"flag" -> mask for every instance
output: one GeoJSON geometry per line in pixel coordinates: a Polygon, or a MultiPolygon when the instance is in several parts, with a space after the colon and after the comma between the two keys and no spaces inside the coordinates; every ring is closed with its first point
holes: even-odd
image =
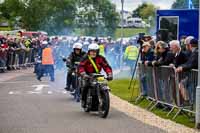
{"type": "Polygon", "coordinates": [[[193,3],[192,0],[188,0],[188,9],[194,9],[193,3]]]}

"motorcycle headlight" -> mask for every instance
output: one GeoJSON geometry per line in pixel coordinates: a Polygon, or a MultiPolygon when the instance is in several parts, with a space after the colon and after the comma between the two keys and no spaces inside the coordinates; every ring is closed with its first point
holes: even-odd
{"type": "Polygon", "coordinates": [[[102,82],[106,79],[103,77],[98,77],[97,80],[98,82],[102,82]]]}

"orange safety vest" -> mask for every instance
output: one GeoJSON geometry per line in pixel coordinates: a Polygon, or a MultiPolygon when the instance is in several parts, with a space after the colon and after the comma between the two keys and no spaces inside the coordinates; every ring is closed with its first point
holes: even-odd
{"type": "Polygon", "coordinates": [[[52,50],[51,48],[45,48],[42,53],[42,64],[45,65],[53,65],[54,63],[53,55],[52,50]]]}

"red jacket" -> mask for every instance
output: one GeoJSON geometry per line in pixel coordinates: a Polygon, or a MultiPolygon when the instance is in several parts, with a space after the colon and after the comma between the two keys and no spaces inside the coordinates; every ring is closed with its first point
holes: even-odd
{"type": "MultiPolygon", "coordinates": [[[[106,60],[103,56],[98,55],[95,59],[93,59],[96,64],[96,65],[100,73],[102,69],[102,67],[104,71],[108,74],[112,74],[112,69],[106,60]]],[[[88,57],[89,56],[85,56],[81,62],[80,61],[79,69],[79,73],[83,73],[84,72],[88,74],[92,73],[96,73],[96,72],[93,66],[88,57]]]]}

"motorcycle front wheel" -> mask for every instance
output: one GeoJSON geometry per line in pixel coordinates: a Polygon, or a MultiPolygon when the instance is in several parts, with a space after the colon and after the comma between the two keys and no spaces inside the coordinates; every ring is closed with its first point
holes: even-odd
{"type": "Polygon", "coordinates": [[[101,118],[106,118],[108,115],[110,106],[110,102],[109,91],[108,90],[104,91],[106,90],[100,92],[99,105],[99,114],[101,118]]]}
{"type": "Polygon", "coordinates": [[[90,90],[88,90],[86,99],[85,104],[84,111],[86,112],[90,112],[90,108],[91,104],[90,106],[91,102],[91,98],[90,100],[91,95],[90,94],[90,90]]]}

